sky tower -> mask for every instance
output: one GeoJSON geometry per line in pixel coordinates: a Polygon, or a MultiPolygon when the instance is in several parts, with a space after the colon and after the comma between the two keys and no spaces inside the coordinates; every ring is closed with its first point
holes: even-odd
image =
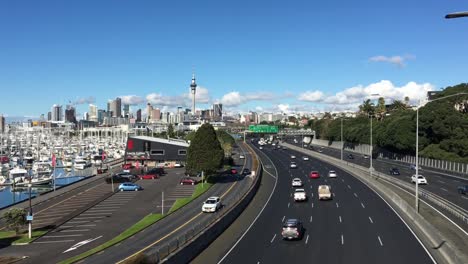
{"type": "Polygon", "coordinates": [[[191,83],[190,85],[192,97],[192,115],[195,115],[195,101],[196,89],[197,85],[195,81],[195,76],[193,73],[191,83]]]}

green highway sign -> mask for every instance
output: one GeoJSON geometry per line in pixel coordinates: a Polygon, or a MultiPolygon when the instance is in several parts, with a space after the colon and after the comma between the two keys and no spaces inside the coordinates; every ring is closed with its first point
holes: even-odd
{"type": "Polygon", "coordinates": [[[278,126],[266,125],[249,125],[249,131],[255,133],[278,133],[278,126]]]}

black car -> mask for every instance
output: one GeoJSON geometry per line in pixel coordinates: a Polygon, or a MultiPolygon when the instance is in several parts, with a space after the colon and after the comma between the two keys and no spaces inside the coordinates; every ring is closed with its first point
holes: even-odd
{"type": "Polygon", "coordinates": [[[246,175],[250,174],[250,170],[248,168],[244,168],[242,172],[242,175],[246,175]]]}
{"type": "Polygon", "coordinates": [[[128,182],[129,180],[128,178],[124,177],[121,176],[116,174],[117,175],[113,175],[105,178],[105,181],[108,183],[121,183],[128,182]]]}
{"type": "Polygon", "coordinates": [[[147,171],[147,174],[153,174],[162,175],[166,174],[165,170],[163,169],[165,168],[157,167],[155,168],[153,168],[147,171]]]}
{"type": "Polygon", "coordinates": [[[124,178],[128,179],[126,180],[128,181],[133,180],[138,178],[138,176],[134,174],[127,172],[119,172],[121,173],[114,174],[114,176],[118,176],[124,178]]]}
{"type": "Polygon", "coordinates": [[[399,169],[394,167],[395,168],[391,168],[389,171],[389,174],[392,175],[400,175],[399,169]]]}
{"type": "Polygon", "coordinates": [[[347,155],[348,159],[354,159],[354,156],[351,154],[349,154],[347,155]]]}

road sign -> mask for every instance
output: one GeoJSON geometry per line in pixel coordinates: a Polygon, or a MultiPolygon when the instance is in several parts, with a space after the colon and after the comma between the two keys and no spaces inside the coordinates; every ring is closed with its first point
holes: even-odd
{"type": "Polygon", "coordinates": [[[266,125],[249,125],[249,131],[255,133],[278,133],[278,126],[266,125]]]}
{"type": "Polygon", "coordinates": [[[26,221],[33,221],[33,215],[27,215],[26,217],[26,221]]]}

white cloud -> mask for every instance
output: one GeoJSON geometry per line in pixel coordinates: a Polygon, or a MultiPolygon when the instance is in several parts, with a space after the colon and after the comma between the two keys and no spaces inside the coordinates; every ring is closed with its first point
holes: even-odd
{"type": "Polygon", "coordinates": [[[242,94],[236,91],[234,91],[224,95],[219,101],[224,105],[227,106],[236,106],[247,103],[251,101],[266,101],[271,100],[275,98],[274,94],[265,92],[252,93],[246,94],[242,94]]]}
{"type": "Polygon", "coordinates": [[[372,62],[385,62],[396,65],[399,67],[404,67],[405,65],[405,61],[409,59],[413,59],[416,57],[412,55],[397,56],[393,56],[389,57],[380,55],[379,56],[375,56],[368,59],[372,62]]]}
{"type": "Polygon", "coordinates": [[[390,81],[386,80],[382,80],[382,81],[365,86],[359,85],[354,87],[348,88],[343,91],[339,92],[332,96],[325,98],[324,103],[329,104],[352,105],[359,104],[363,101],[370,98],[372,99],[382,97],[388,102],[395,100],[403,100],[407,95],[410,99],[410,102],[414,103],[418,101],[426,98],[428,92],[436,89],[431,83],[425,83],[419,84],[415,82],[409,82],[405,85],[400,87],[396,86],[390,81]],[[378,94],[378,96],[370,96],[374,94],[378,94]]]}
{"type": "Polygon", "coordinates": [[[324,96],[323,92],[319,91],[315,90],[317,91],[307,91],[303,93],[300,94],[297,99],[301,101],[316,102],[322,101],[324,96]]]}
{"type": "Polygon", "coordinates": [[[289,104],[280,104],[278,106],[277,104],[277,108],[282,112],[287,113],[289,112],[289,104]]]}
{"type": "MultiPolygon", "coordinates": [[[[211,98],[209,94],[209,90],[206,88],[201,86],[197,86],[195,95],[196,101],[196,103],[207,104],[208,104],[211,102],[211,98]]],[[[184,96],[188,102],[191,102],[192,100],[192,96],[191,92],[189,92],[182,95],[184,96]]]]}
{"type": "Polygon", "coordinates": [[[74,105],[91,104],[95,103],[95,97],[91,96],[83,98],[79,98],[73,102],[74,105]]]}
{"type": "Polygon", "coordinates": [[[160,108],[164,106],[188,106],[188,105],[184,97],[185,96],[164,96],[160,93],[151,93],[146,96],[146,100],[150,103],[155,107],[159,107],[160,108]]]}
{"type": "Polygon", "coordinates": [[[145,101],[141,96],[131,95],[127,95],[123,96],[118,96],[121,98],[122,102],[122,104],[135,105],[143,104],[145,101]]]}

